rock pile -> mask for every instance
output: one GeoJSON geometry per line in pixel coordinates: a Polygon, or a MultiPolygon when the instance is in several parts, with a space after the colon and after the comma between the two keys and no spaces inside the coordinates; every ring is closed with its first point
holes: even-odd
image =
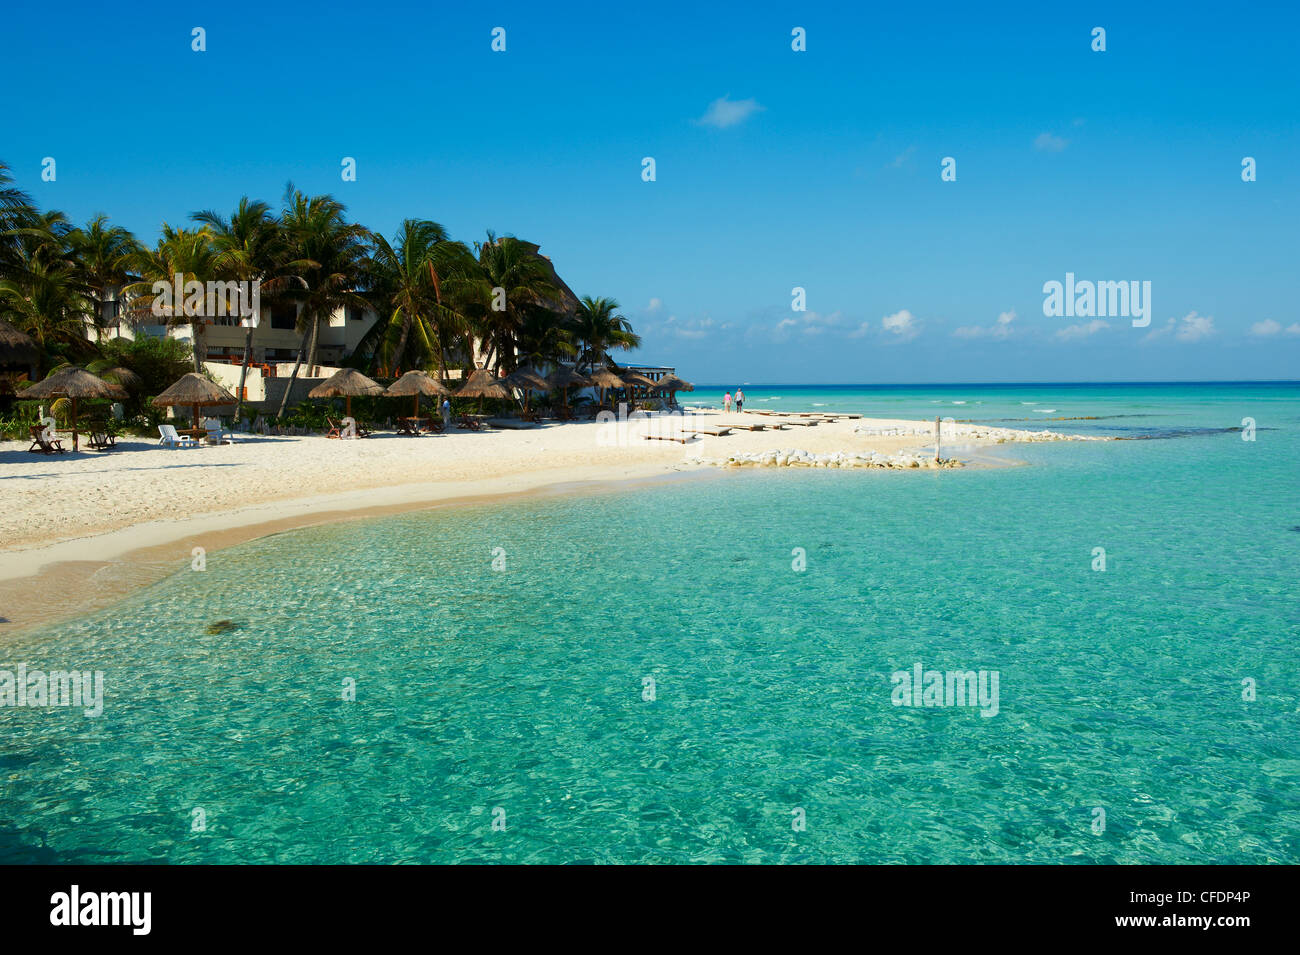
{"type": "Polygon", "coordinates": [[[925,469],[956,468],[964,466],[958,460],[934,461],[932,456],[927,457],[908,452],[901,452],[890,455],[874,452],[835,452],[818,454],[799,449],[784,449],[732,454],[723,458],[698,458],[699,463],[720,467],[810,467],[833,468],[925,469]]]}

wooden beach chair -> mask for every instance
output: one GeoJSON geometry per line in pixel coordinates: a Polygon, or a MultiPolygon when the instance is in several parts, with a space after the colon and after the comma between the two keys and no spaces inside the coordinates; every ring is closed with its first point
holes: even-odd
{"type": "Polygon", "coordinates": [[[44,425],[31,425],[30,430],[32,445],[28,448],[29,453],[40,453],[45,454],[66,453],[66,449],[62,447],[61,439],[52,438],[47,441],[44,437],[44,425]]]}
{"type": "Polygon", "coordinates": [[[648,440],[659,440],[672,441],[685,444],[694,438],[694,433],[684,433],[681,435],[657,434],[646,434],[642,436],[648,440]]]}

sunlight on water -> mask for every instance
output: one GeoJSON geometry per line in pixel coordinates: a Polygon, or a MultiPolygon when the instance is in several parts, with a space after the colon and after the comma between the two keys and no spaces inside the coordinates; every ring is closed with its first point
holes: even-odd
{"type": "MultiPolygon", "coordinates": [[[[287,533],[209,555],[206,573],[183,571],[100,615],[12,639],[0,653],[0,667],[104,669],[105,714],[0,707],[0,861],[379,862],[424,861],[1299,862],[1297,685],[1300,405],[1295,387],[1088,394],[1035,386],[1032,405],[1068,415],[1125,415],[1147,435],[1205,429],[1176,439],[1012,447],[1031,467],[969,472],[748,471],[670,487],[417,513],[287,533]],[[895,707],[890,675],[919,663],[927,669],[998,671],[999,709],[895,707]],[[1229,430],[1250,415],[1260,423],[1254,443],[1229,430]],[[1106,548],[1106,571],[1092,570],[1095,547],[1106,548]],[[1095,808],[1105,809],[1106,831],[1092,831],[1095,808]],[[1259,687],[1255,701],[1242,699],[1245,678],[1259,687]]],[[[814,397],[878,415],[887,401],[925,415],[935,393],[814,397]]],[[[985,400],[980,418],[1024,417],[1024,394],[990,395],[971,385],[960,400],[985,400]]],[[[1116,419],[1074,423],[1100,434],[1116,419]]]]}

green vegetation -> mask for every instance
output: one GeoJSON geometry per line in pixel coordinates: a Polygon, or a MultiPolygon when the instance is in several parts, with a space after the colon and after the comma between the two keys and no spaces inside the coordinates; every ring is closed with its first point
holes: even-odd
{"type": "MultiPolygon", "coordinates": [[[[100,213],[78,228],[58,211],[40,211],[0,162],[0,318],[35,340],[39,355],[35,368],[15,363],[0,369],[0,413],[15,421],[30,413],[21,400],[22,378],[73,363],[109,379],[117,374],[128,393],[127,418],[141,427],[152,427],[158,414],[148,401],[187,370],[202,370],[208,315],[153,314],[153,283],[180,274],[183,281],[260,281],[264,306],[297,305],[298,348],[291,379],[303,364],[316,365],[320,328],[339,308],[370,308],[379,315],[345,363],[386,379],[416,368],[446,379],[449,368],[468,373],[478,364],[504,375],[526,364],[543,369],[576,360],[580,370],[607,363],[611,350],[636,348],[640,342],[613,298],[574,297],[533,243],[491,232],[471,246],[452,239],[437,221],[415,218],[403,221],[391,240],[347,219],[345,206],[329,195],[309,196],[289,186],[278,215],[264,202],[242,197],[229,217],[209,209],[191,214],[191,226],[164,224],[152,249],[100,213]],[[123,339],[117,335],[121,323],[190,325],[194,347],[172,338],[123,339]]],[[[353,405],[372,421],[404,413],[374,400],[353,405]]],[[[244,361],[250,360],[257,330],[250,327],[245,338],[244,361]]],[[[286,390],[278,418],[289,422],[286,390]]],[[[295,413],[305,419],[316,414],[309,403],[295,413]]]]}

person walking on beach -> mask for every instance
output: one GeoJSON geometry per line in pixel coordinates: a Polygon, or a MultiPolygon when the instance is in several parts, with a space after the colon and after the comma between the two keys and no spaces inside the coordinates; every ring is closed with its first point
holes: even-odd
{"type": "Polygon", "coordinates": [[[441,405],[441,414],[444,430],[449,429],[451,416],[449,399],[445,397],[441,405]]]}
{"type": "Polygon", "coordinates": [[[743,412],[743,407],[744,395],[742,390],[738,389],[735,396],[736,411],[739,413],[743,412]]]}
{"type": "Polygon", "coordinates": [[[731,393],[728,391],[725,395],[723,400],[724,402],[724,410],[726,413],[730,413],[732,401],[731,393]]]}

